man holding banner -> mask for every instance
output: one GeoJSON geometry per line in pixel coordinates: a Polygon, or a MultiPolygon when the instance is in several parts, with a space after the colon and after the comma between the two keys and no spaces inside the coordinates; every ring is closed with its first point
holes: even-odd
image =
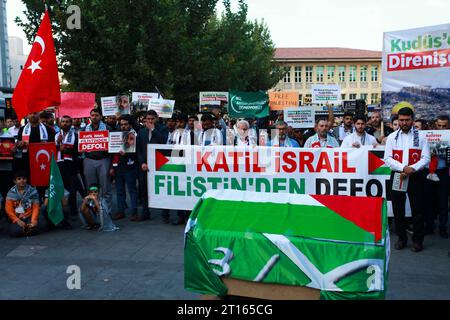
{"type": "Polygon", "coordinates": [[[316,134],[307,139],[304,146],[306,148],[339,148],[339,144],[335,138],[329,133],[329,127],[328,120],[322,119],[316,120],[316,134]]]}
{"type": "Polygon", "coordinates": [[[412,252],[418,252],[423,250],[425,206],[424,191],[425,178],[424,169],[430,161],[430,152],[428,143],[424,136],[420,135],[418,130],[413,127],[413,122],[414,112],[409,108],[403,108],[398,112],[400,129],[390,135],[387,139],[385,151],[385,162],[392,170],[391,178],[392,184],[392,201],[396,231],[398,238],[395,248],[400,250],[405,248],[408,240],[406,231],[407,227],[407,223],[405,220],[405,211],[406,193],[408,193],[413,221],[413,243],[412,252]]]}

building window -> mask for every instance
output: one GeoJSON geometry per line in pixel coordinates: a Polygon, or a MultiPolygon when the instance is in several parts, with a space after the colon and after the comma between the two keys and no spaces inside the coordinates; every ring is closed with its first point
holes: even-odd
{"type": "Polygon", "coordinates": [[[311,66],[306,66],[305,72],[306,74],[306,81],[307,83],[311,83],[312,81],[312,73],[313,67],[311,66]]]}
{"type": "Polygon", "coordinates": [[[334,81],[335,73],[335,66],[328,66],[327,69],[327,79],[330,81],[334,81]]]}
{"type": "Polygon", "coordinates": [[[299,94],[299,106],[303,105],[302,104],[302,94],[299,94]]]}
{"type": "Polygon", "coordinates": [[[284,71],[286,72],[284,77],[283,80],[284,83],[290,83],[291,81],[291,76],[290,71],[291,73],[291,68],[289,67],[284,67],[284,71]]]}
{"type": "Polygon", "coordinates": [[[351,93],[350,95],[349,93],[349,99],[352,100],[356,100],[357,94],[355,94],[351,93]]]}
{"type": "Polygon", "coordinates": [[[367,82],[367,66],[361,66],[360,69],[360,81],[363,82],[367,82]]]}
{"type": "Polygon", "coordinates": [[[317,66],[316,69],[316,82],[320,82],[319,83],[324,81],[324,67],[322,66],[317,66]]]}
{"type": "Polygon", "coordinates": [[[302,67],[300,66],[296,66],[295,69],[295,83],[301,83],[301,81],[302,67]]]}
{"type": "Polygon", "coordinates": [[[341,94],[341,100],[343,100],[343,102],[346,98],[346,94],[341,94]]]}
{"type": "Polygon", "coordinates": [[[368,94],[364,93],[361,93],[360,95],[360,99],[361,99],[367,102],[367,100],[368,94]]]}
{"type": "Polygon", "coordinates": [[[339,66],[339,81],[341,82],[345,82],[345,78],[346,66],[339,66]]]}
{"type": "Polygon", "coordinates": [[[371,69],[371,81],[373,82],[377,82],[378,80],[378,66],[372,66],[371,69]]]}
{"type": "Polygon", "coordinates": [[[379,103],[378,98],[378,94],[376,93],[372,93],[371,96],[371,104],[375,104],[379,103]]]}
{"type": "Polygon", "coordinates": [[[356,82],[356,66],[350,66],[349,69],[349,82],[356,82]]]}

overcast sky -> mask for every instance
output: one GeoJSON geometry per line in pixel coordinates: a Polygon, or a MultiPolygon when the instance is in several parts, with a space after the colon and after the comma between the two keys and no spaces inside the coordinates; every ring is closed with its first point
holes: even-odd
{"type": "MultiPolygon", "coordinates": [[[[383,32],[450,23],[450,0],[306,0],[247,0],[250,19],[264,20],[268,25],[274,42],[277,47],[343,47],[374,50],[382,50],[382,42],[383,32]]],[[[25,34],[13,23],[14,18],[24,10],[24,6],[20,0],[7,0],[8,30],[9,36],[19,36],[25,40],[25,34]]],[[[237,1],[233,0],[234,8],[237,1]]]]}

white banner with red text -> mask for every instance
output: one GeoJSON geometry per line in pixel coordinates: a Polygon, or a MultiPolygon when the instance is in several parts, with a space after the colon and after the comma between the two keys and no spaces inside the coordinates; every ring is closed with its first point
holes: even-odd
{"type": "MultiPolygon", "coordinates": [[[[257,147],[251,148],[227,146],[206,147],[189,146],[148,145],[148,161],[149,165],[148,184],[149,207],[179,210],[192,210],[200,197],[208,190],[228,190],[226,189],[272,193],[275,198],[277,193],[349,195],[356,196],[381,196],[389,198],[390,170],[383,161],[384,149],[369,147],[357,149],[313,149],[257,147]]],[[[390,216],[392,216],[390,200],[388,204],[390,216]]]]}

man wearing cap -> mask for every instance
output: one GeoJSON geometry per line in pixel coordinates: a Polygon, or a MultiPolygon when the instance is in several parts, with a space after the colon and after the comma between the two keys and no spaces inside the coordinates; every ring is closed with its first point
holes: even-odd
{"type": "Polygon", "coordinates": [[[424,169],[430,161],[430,152],[427,140],[417,129],[413,127],[414,113],[410,108],[401,108],[398,113],[398,117],[400,129],[388,136],[386,144],[384,161],[392,169],[391,180],[393,186],[395,177],[404,184],[408,182],[406,192],[391,190],[391,196],[395,222],[396,231],[398,238],[395,248],[398,250],[404,249],[407,244],[407,223],[405,219],[405,211],[406,193],[408,194],[412,214],[413,226],[413,234],[412,239],[413,243],[412,252],[423,251],[425,206],[424,191],[425,177],[425,173],[424,169]]]}

